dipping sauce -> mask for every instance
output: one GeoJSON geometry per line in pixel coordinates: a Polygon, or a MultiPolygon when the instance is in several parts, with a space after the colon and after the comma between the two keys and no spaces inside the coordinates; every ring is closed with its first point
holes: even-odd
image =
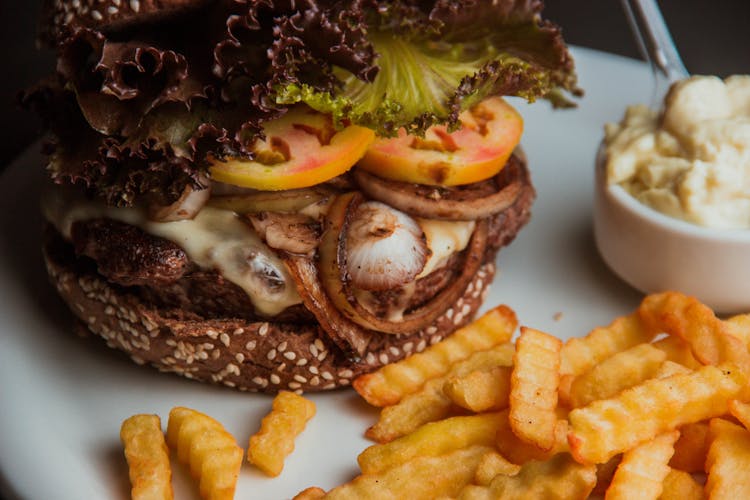
{"type": "Polygon", "coordinates": [[[629,106],[621,123],[605,125],[605,137],[607,182],[619,184],[639,201],[667,215],[703,226],[724,229],[742,229],[750,227],[750,76],[738,75],[723,80],[712,76],[695,76],[674,84],[665,98],[662,110],[658,112],[642,105],[629,106]]]}

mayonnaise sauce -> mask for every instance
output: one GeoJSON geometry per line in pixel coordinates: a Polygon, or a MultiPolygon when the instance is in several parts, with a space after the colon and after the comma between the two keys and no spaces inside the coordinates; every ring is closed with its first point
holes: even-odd
{"type": "Polygon", "coordinates": [[[666,98],[663,110],[659,113],[644,106],[630,106],[621,123],[606,125],[607,182],[620,184],[639,201],[665,214],[700,225],[717,228],[750,228],[750,76],[732,76],[723,81],[717,77],[695,76],[674,84],[666,98]]]}

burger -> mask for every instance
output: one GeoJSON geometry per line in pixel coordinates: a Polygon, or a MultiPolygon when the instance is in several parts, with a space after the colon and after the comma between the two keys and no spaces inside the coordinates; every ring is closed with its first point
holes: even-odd
{"type": "Polygon", "coordinates": [[[24,103],[43,117],[50,136],[45,148],[50,182],[43,195],[42,210],[46,219],[44,254],[51,281],[80,324],[137,362],[195,379],[250,391],[325,390],[347,385],[357,376],[421,350],[468,323],[480,306],[495,273],[495,257],[529,219],[534,193],[520,141],[523,119],[501,96],[544,98],[564,107],[578,92],[574,66],[557,26],[541,19],[542,1],[484,0],[390,1],[162,0],[50,0],[45,2],[40,39],[57,52],[56,72],[23,95],[24,103]]]}

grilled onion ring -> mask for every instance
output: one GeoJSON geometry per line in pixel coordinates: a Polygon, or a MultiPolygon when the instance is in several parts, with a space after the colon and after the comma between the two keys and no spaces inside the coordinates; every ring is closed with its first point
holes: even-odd
{"type": "Polygon", "coordinates": [[[354,169],[353,176],[360,189],[370,197],[411,215],[427,218],[447,220],[475,220],[489,217],[503,211],[512,205],[524,189],[521,180],[522,160],[514,153],[504,168],[493,178],[469,185],[446,188],[413,184],[383,179],[361,169],[354,169]]]}
{"type": "Polygon", "coordinates": [[[444,289],[423,305],[405,314],[402,320],[392,321],[378,317],[367,309],[356,299],[346,261],[347,250],[346,245],[348,229],[358,206],[365,198],[358,192],[351,192],[339,196],[334,200],[327,215],[319,249],[319,271],[323,287],[333,303],[346,316],[354,322],[368,329],[391,334],[399,334],[417,331],[431,324],[459,298],[481,265],[484,257],[488,236],[488,224],[486,220],[479,220],[466,250],[461,273],[444,289]]]}

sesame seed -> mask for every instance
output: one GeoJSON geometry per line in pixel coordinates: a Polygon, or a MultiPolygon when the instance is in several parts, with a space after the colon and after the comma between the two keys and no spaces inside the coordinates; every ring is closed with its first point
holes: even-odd
{"type": "Polygon", "coordinates": [[[243,334],[245,330],[242,328],[238,328],[233,331],[233,335],[239,335],[243,334]]]}
{"type": "Polygon", "coordinates": [[[103,19],[103,15],[97,10],[92,10],[91,12],[91,16],[94,20],[99,21],[100,21],[103,19]]]}
{"type": "Polygon", "coordinates": [[[389,346],[389,352],[394,356],[399,356],[400,354],[399,350],[395,346],[391,346],[390,348],[389,346]]]}
{"type": "Polygon", "coordinates": [[[322,341],[321,339],[315,339],[314,344],[317,348],[319,350],[325,350],[325,346],[322,341]]]}
{"type": "Polygon", "coordinates": [[[333,376],[330,372],[326,371],[325,371],[321,373],[321,377],[326,380],[333,380],[334,377],[333,376]]]}
{"type": "Polygon", "coordinates": [[[304,376],[297,374],[293,377],[295,381],[302,383],[307,383],[308,380],[304,376]]]}
{"type": "Polygon", "coordinates": [[[210,329],[209,329],[205,331],[206,336],[207,336],[212,339],[217,339],[219,335],[217,331],[210,329]]]}
{"type": "Polygon", "coordinates": [[[276,358],[277,352],[275,349],[271,349],[267,354],[267,359],[272,360],[276,358]]]}
{"type": "Polygon", "coordinates": [[[313,365],[314,366],[310,366],[309,369],[310,373],[317,374],[319,373],[319,371],[317,367],[313,365]]]}
{"type": "Polygon", "coordinates": [[[263,336],[265,336],[268,332],[269,328],[269,324],[267,323],[263,323],[260,327],[258,331],[258,335],[263,336]]]}
{"type": "Polygon", "coordinates": [[[309,384],[313,386],[315,386],[319,385],[320,381],[319,377],[318,376],[314,376],[309,380],[309,384]]]}
{"type": "Polygon", "coordinates": [[[138,13],[140,9],[140,4],[139,0],[130,0],[129,3],[130,6],[132,10],[136,13],[138,13]]]}
{"type": "Polygon", "coordinates": [[[371,352],[367,354],[365,360],[368,365],[374,365],[377,361],[377,359],[375,355],[371,352]]]}
{"type": "Polygon", "coordinates": [[[339,377],[350,378],[354,375],[353,374],[352,370],[348,369],[345,369],[338,373],[339,377]]]}
{"type": "Polygon", "coordinates": [[[418,352],[422,352],[426,347],[426,343],[424,339],[421,339],[417,345],[416,347],[416,351],[418,352]]]}
{"type": "Polygon", "coordinates": [[[250,340],[245,344],[245,348],[249,351],[251,351],[255,349],[257,344],[255,340],[250,340]]]}
{"type": "Polygon", "coordinates": [[[411,341],[404,344],[403,347],[404,352],[408,353],[412,352],[414,345],[411,341]]]}
{"type": "Polygon", "coordinates": [[[222,353],[218,350],[215,350],[211,352],[211,358],[215,360],[219,358],[221,354],[222,353]]]}
{"type": "Polygon", "coordinates": [[[223,332],[220,336],[220,341],[227,347],[229,347],[230,343],[230,338],[228,334],[224,333],[223,332]]]}
{"type": "Polygon", "coordinates": [[[309,347],[309,350],[312,355],[312,356],[317,357],[318,353],[318,351],[317,347],[313,344],[312,343],[309,347]]]}
{"type": "Polygon", "coordinates": [[[389,360],[388,356],[384,353],[381,353],[379,356],[379,360],[381,364],[386,365],[384,364],[388,364],[389,360]]]}
{"type": "Polygon", "coordinates": [[[288,351],[290,352],[284,352],[283,355],[286,359],[291,360],[292,360],[296,359],[296,355],[294,352],[288,351]]]}
{"type": "MultiPolygon", "coordinates": [[[[433,325],[431,325],[424,331],[429,335],[434,335],[437,331],[437,327],[433,325]]],[[[451,316],[452,314],[453,310],[448,310],[451,312],[451,316]]]]}
{"type": "Polygon", "coordinates": [[[278,385],[281,381],[280,377],[279,376],[275,374],[271,374],[270,377],[270,382],[275,385],[278,385]]]}
{"type": "Polygon", "coordinates": [[[304,366],[308,364],[308,360],[305,358],[300,358],[296,363],[297,366],[304,366]]]}
{"type": "Polygon", "coordinates": [[[243,363],[245,359],[245,357],[243,353],[237,353],[235,356],[236,361],[239,363],[243,363]]]}
{"type": "Polygon", "coordinates": [[[327,351],[323,351],[317,356],[317,360],[319,361],[323,361],[327,356],[328,352],[327,351]]]}
{"type": "Polygon", "coordinates": [[[279,351],[284,351],[286,350],[288,345],[287,341],[284,341],[277,345],[278,352],[279,351]]]}
{"type": "Polygon", "coordinates": [[[301,388],[301,384],[297,382],[290,382],[288,385],[289,388],[295,390],[299,389],[301,388]]]}
{"type": "Polygon", "coordinates": [[[233,388],[236,386],[235,382],[227,380],[226,380],[222,383],[227,386],[233,388]]]}

